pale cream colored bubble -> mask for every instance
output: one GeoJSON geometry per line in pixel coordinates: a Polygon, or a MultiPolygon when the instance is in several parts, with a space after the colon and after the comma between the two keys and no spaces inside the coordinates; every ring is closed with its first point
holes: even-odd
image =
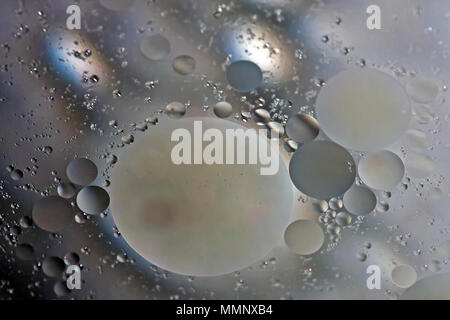
{"type": "Polygon", "coordinates": [[[357,215],[364,215],[369,213],[375,209],[376,205],[376,197],[374,193],[369,189],[365,187],[354,185],[344,194],[343,201],[345,208],[351,213],[357,215]]]}
{"type": "Polygon", "coordinates": [[[215,105],[213,110],[215,115],[220,118],[225,118],[229,117],[232,113],[232,111],[233,109],[231,104],[225,101],[220,101],[215,105]]]}
{"type": "MultiPolygon", "coordinates": [[[[260,175],[261,165],[229,165],[173,164],[171,160],[171,149],[177,142],[170,142],[172,131],[177,128],[186,128],[193,135],[193,118],[182,119],[162,121],[146,134],[141,136],[121,154],[113,172],[110,190],[111,202],[110,207],[114,220],[125,240],[140,254],[150,262],[164,269],[182,274],[202,276],[211,276],[229,273],[246,267],[263,257],[281,240],[291,214],[293,196],[288,173],[281,160],[279,170],[275,175],[260,175]]],[[[196,118],[202,120],[203,132],[209,128],[217,128],[223,133],[226,128],[237,129],[243,127],[230,121],[214,118],[196,118]]]]}
{"type": "Polygon", "coordinates": [[[418,178],[425,178],[430,176],[433,172],[435,167],[434,162],[431,157],[423,153],[411,152],[407,154],[406,164],[407,172],[411,177],[418,178]]]}
{"type": "Polygon", "coordinates": [[[352,69],[340,73],[326,82],[326,84],[321,90],[316,101],[316,112],[321,128],[329,138],[345,147],[356,150],[378,150],[391,144],[403,134],[407,128],[410,120],[411,110],[409,99],[401,85],[393,78],[387,74],[373,69],[352,69]]]}
{"type": "Polygon", "coordinates": [[[382,190],[389,190],[396,186],[403,178],[405,169],[402,161],[395,153],[384,150],[365,155],[360,161],[358,165],[358,172],[361,179],[366,185],[372,188],[382,190]]]}
{"type": "Polygon", "coordinates": [[[406,300],[450,300],[450,274],[446,274],[434,275],[418,281],[407,289],[401,297],[401,299],[406,300]]]}
{"type": "Polygon", "coordinates": [[[291,223],[286,230],[284,234],[285,243],[290,250],[298,254],[303,255],[308,255],[312,254],[316,252],[322,247],[324,240],[324,234],[322,229],[316,222],[308,220],[298,220],[291,223]]]}
{"type": "Polygon", "coordinates": [[[437,97],[439,93],[439,84],[437,80],[432,78],[424,77],[417,77],[412,79],[408,82],[406,86],[406,90],[409,96],[415,101],[419,103],[430,103],[434,101],[437,97]]]}
{"type": "Polygon", "coordinates": [[[409,265],[404,264],[406,265],[401,265],[397,266],[392,270],[391,275],[391,279],[393,283],[397,286],[401,288],[408,288],[412,286],[417,280],[417,273],[414,268],[409,265]]]}

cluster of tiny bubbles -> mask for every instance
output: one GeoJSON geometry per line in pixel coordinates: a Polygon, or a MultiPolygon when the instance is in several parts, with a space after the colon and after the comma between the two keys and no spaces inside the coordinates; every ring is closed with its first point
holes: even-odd
{"type": "Polygon", "coordinates": [[[232,63],[227,67],[226,74],[227,81],[230,86],[237,91],[242,92],[248,92],[253,90],[259,87],[263,79],[263,75],[261,70],[258,65],[250,61],[244,60],[240,60],[232,63]]]}
{"type": "Polygon", "coordinates": [[[322,246],[324,242],[325,238],[324,233],[322,229],[318,223],[314,221],[301,219],[293,222],[287,227],[284,233],[284,240],[287,247],[292,251],[300,255],[310,255],[318,251],[322,246]]]}
{"type": "Polygon", "coordinates": [[[188,55],[180,55],[175,58],[172,63],[172,67],[174,71],[181,75],[187,75],[192,74],[195,70],[196,64],[195,59],[188,55]]]}

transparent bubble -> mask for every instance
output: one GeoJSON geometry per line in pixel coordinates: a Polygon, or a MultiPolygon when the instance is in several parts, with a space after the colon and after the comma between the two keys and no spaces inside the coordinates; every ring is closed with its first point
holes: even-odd
{"type": "Polygon", "coordinates": [[[73,215],[73,211],[71,205],[65,200],[59,197],[55,196],[50,196],[41,199],[33,205],[32,216],[35,223],[40,228],[50,232],[57,232],[62,230],[71,220],[73,215]]]}
{"type": "Polygon", "coordinates": [[[299,143],[303,144],[311,141],[315,139],[319,133],[319,124],[315,118],[307,114],[301,113],[297,113],[297,114],[289,118],[286,125],[286,132],[289,138],[299,143]]]}
{"type": "Polygon", "coordinates": [[[291,223],[286,229],[284,235],[284,239],[287,246],[290,250],[298,254],[303,255],[308,255],[312,254],[316,252],[322,247],[324,240],[324,234],[322,229],[316,222],[308,220],[298,220],[291,223]]]}
{"type": "Polygon", "coordinates": [[[67,253],[64,257],[64,261],[66,265],[76,265],[80,262],[80,258],[78,254],[74,252],[69,252],[71,253],[67,253]]]}
{"type": "Polygon", "coordinates": [[[170,102],[166,107],[166,111],[168,116],[175,119],[178,119],[184,116],[186,112],[186,108],[185,105],[179,102],[170,102]]]}
{"type": "Polygon", "coordinates": [[[62,277],[65,267],[64,261],[61,258],[53,256],[51,257],[46,257],[42,263],[42,270],[44,274],[50,277],[58,277],[58,278],[62,277]]]}
{"type": "Polygon", "coordinates": [[[179,74],[184,75],[192,74],[195,70],[196,64],[195,59],[190,56],[186,55],[182,55],[177,57],[173,60],[172,66],[175,72],[179,74]]]}
{"type": "Polygon", "coordinates": [[[344,211],[340,211],[336,216],[336,223],[340,226],[346,226],[350,224],[352,220],[351,215],[348,213],[344,211]]]}
{"type": "Polygon", "coordinates": [[[450,292],[448,289],[450,285],[450,273],[445,274],[433,275],[420,280],[416,282],[407,289],[401,297],[401,299],[408,300],[450,300],[450,292]]]}
{"type": "Polygon", "coordinates": [[[159,34],[149,36],[145,36],[141,39],[140,44],[140,49],[142,54],[147,58],[151,60],[161,60],[166,58],[169,54],[171,49],[169,41],[163,36],[159,34]]]}
{"type": "Polygon", "coordinates": [[[218,102],[214,107],[214,113],[217,117],[221,118],[225,118],[229,117],[232,113],[232,105],[229,103],[225,101],[220,101],[222,102],[218,102]]]}
{"type": "Polygon", "coordinates": [[[404,90],[399,83],[387,74],[371,69],[352,69],[340,73],[328,81],[319,94],[316,101],[316,107],[317,117],[322,129],[328,137],[345,147],[356,150],[378,150],[395,142],[406,130],[410,121],[411,111],[409,99],[404,90]]]}
{"type": "Polygon", "coordinates": [[[34,249],[32,245],[28,244],[19,244],[16,249],[16,255],[19,259],[24,260],[30,260],[34,259],[34,249]]]}
{"type": "Polygon", "coordinates": [[[408,82],[406,86],[406,90],[409,96],[415,101],[419,103],[430,103],[434,101],[437,97],[439,93],[439,84],[437,80],[431,78],[423,77],[415,77],[408,82]]]}
{"type": "Polygon", "coordinates": [[[297,189],[309,196],[319,199],[329,199],[335,196],[341,195],[350,188],[354,181],[356,173],[354,161],[351,155],[342,147],[332,142],[324,141],[314,141],[304,145],[295,152],[290,161],[289,168],[290,177],[297,189]]]}
{"type": "Polygon", "coordinates": [[[393,283],[397,286],[401,288],[408,288],[412,286],[417,280],[417,273],[414,268],[409,265],[403,264],[405,265],[399,265],[394,268],[391,273],[391,279],[393,283]]]}
{"type": "Polygon", "coordinates": [[[87,185],[96,179],[98,172],[96,165],[90,160],[85,158],[78,158],[72,160],[69,164],[66,169],[66,174],[70,181],[78,185],[87,185]]]}
{"type": "Polygon", "coordinates": [[[402,160],[397,155],[392,152],[383,150],[365,155],[360,161],[358,165],[358,172],[361,179],[365,184],[372,188],[382,190],[389,190],[396,186],[403,178],[405,169],[402,160]]]}
{"type": "Polygon", "coordinates": [[[55,293],[58,297],[63,297],[70,293],[71,290],[70,289],[69,290],[65,281],[59,281],[55,283],[53,289],[55,293]]]}
{"type": "Polygon", "coordinates": [[[377,201],[375,194],[369,189],[365,187],[354,185],[344,194],[343,200],[345,208],[351,213],[357,215],[364,215],[369,213],[375,209],[377,201]]]}
{"type": "Polygon", "coordinates": [[[57,190],[58,195],[63,198],[69,199],[75,196],[76,192],[76,187],[71,183],[62,183],[58,185],[57,190]]]}
{"type": "Polygon", "coordinates": [[[178,143],[171,141],[172,131],[178,128],[185,128],[193,138],[194,120],[202,120],[203,133],[210,128],[219,129],[225,137],[225,129],[238,129],[243,127],[233,122],[216,118],[189,118],[163,122],[138,139],[125,153],[120,156],[112,174],[110,209],[117,227],[126,241],[140,254],[154,264],[164,269],[182,274],[204,276],[226,274],[246,267],[266,255],[280,240],[288,223],[291,212],[293,196],[287,171],[282,162],[277,173],[273,175],[260,175],[261,164],[224,165],[186,164],[174,165],[171,159],[172,148],[178,143]]]}
{"type": "Polygon", "coordinates": [[[423,153],[411,152],[407,154],[406,163],[407,173],[411,176],[415,178],[425,178],[430,176],[433,172],[435,168],[434,162],[431,157],[423,153]]]}
{"type": "Polygon", "coordinates": [[[258,88],[262,81],[262,72],[260,68],[254,62],[244,60],[240,60],[232,63],[227,69],[227,80],[230,86],[234,89],[241,92],[248,92],[258,88]]]}
{"type": "Polygon", "coordinates": [[[426,135],[423,131],[415,129],[412,129],[407,131],[405,137],[405,141],[406,147],[410,150],[418,152],[421,152],[425,150],[426,146],[426,135]]]}
{"type": "Polygon", "coordinates": [[[80,190],[77,196],[76,200],[78,208],[84,212],[90,214],[95,215],[100,213],[104,211],[108,208],[110,200],[108,193],[102,188],[97,186],[87,186],[80,190]]]}

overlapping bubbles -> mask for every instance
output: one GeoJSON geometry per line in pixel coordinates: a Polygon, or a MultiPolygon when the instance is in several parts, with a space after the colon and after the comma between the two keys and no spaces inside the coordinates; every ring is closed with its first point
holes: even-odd
{"type": "MultiPolygon", "coordinates": [[[[46,196],[34,204],[31,218],[38,227],[49,232],[58,232],[64,229],[73,218],[74,209],[90,215],[102,214],[110,207],[114,221],[124,238],[133,249],[154,265],[179,274],[199,276],[217,276],[240,270],[262,259],[281,242],[293,253],[304,256],[320,254],[328,243],[338,242],[340,230],[375,211],[380,192],[387,192],[399,185],[406,174],[419,178],[428,177],[433,171],[432,159],[423,151],[420,132],[408,131],[406,138],[413,147],[406,155],[391,146],[404,137],[409,127],[412,113],[411,100],[423,104],[434,100],[439,93],[438,84],[427,78],[414,78],[405,86],[386,72],[365,67],[345,70],[325,81],[315,101],[315,111],[293,113],[285,123],[273,120],[270,112],[262,107],[250,108],[232,116],[239,106],[225,99],[215,101],[213,109],[207,117],[189,117],[188,104],[169,100],[159,122],[154,119],[146,121],[156,126],[135,140],[131,134],[122,137],[126,152],[109,160],[114,165],[110,191],[92,184],[98,175],[97,166],[88,158],[75,158],[68,164],[66,173],[68,180],[59,184],[56,196],[46,196]],[[228,165],[213,164],[176,165],[171,158],[173,147],[172,133],[177,129],[185,129],[193,138],[197,133],[193,122],[201,121],[204,130],[213,129],[225,136],[227,130],[246,129],[236,119],[268,129],[264,142],[274,153],[272,137],[279,137],[276,148],[284,144],[289,164],[285,165],[283,156],[278,157],[279,169],[274,175],[260,175],[261,163],[228,165]],[[292,219],[292,206],[298,195],[311,198],[320,216],[315,219],[292,219]]],[[[171,60],[171,67],[178,77],[196,76],[196,59],[190,55],[172,52],[170,41],[161,33],[140,38],[139,51],[149,61],[171,60]]],[[[238,60],[227,64],[223,75],[229,89],[241,94],[258,91],[264,84],[264,72],[256,61],[238,60]]],[[[392,282],[400,288],[409,288],[416,282],[417,275],[414,267],[404,264],[391,269],[392,282]]],[[[41,269],[49,277],[59,278],[67,265],[79,260],[71,254],[65,258],[47,257],[41,269]]],[[[131,2],[100,0],[101,5],[111,10],[124,10],[131,2]]],[[[17,249],[17,257],[26,260],[33,256],[33,246],[22,243],[17,249]]],[[[11,169],[11,178],[15,180],[22,178],[19,172],[11,169]]],[[[65,291],[58,282],[54,292],[64,295],[65,291]]],[[[193,156],[196,147],[194,142],[188,149],[193,156]]]]}

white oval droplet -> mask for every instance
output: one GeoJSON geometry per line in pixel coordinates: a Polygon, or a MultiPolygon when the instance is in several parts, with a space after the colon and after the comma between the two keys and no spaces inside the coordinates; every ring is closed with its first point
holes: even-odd
{"type": "Polygon", "coordinates": [[[438,82],[434,79],[425,77],[415,77],[408,82],[406,86],[406,90],[409,96],[415,101],[419,103],[430,103],[434,101],[437,97],[439,93],[439,86],[438,82]]]}

